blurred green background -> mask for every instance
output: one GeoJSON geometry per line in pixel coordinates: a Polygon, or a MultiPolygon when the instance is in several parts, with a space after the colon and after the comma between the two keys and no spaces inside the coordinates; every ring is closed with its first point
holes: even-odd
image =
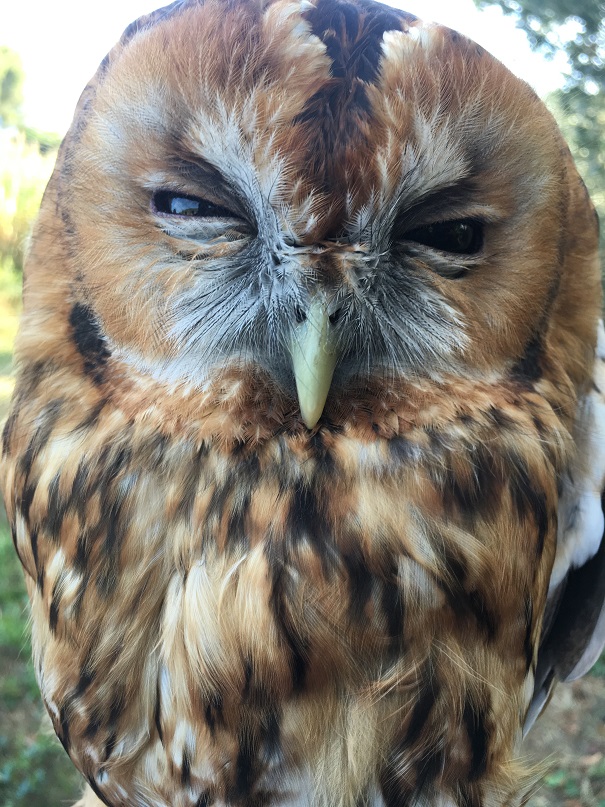
{"type": "MultiPolygon", "coordinates": [[[[0,507],[0,807],[56,807],[74,803],[81,789],[80,779],[51,730],[50,722],[44,714],[31,663],[26,598],[21,568],[14,551],[3,506],[0,507]]],[[[0,128],[0,422],[5,417],[12,388],[11,367],[13,342],[17,328],[20,309],[23,250],[45,186],[54,165],[59,138],[27,130],[12,122],[0,128]]],[[[0,93],[6,83],[6,54],[0,47],[0,93]]],[[[0,115],[6,97],[0,96],[0,115]]]]}
{"type": "MultiPolygon", "coordinates": [[[[20,567],[14,552],[4,512],[0,507],[0,807],[48,807],[74,803],[82,783],[54,736],[42,709],[30,661],[30,648],[27,620],[27,602],[20,567]]],[[[564,53],[569,67],[561,88],[545,99],[560,123],[603,221],[605,217],[605,57],[604,4],[569,0],[501,0],[500,6],[515,17],[535,48],[551,58],[564,53]]],[[[56,157],[60,136],[26,127],[21,111],[25,78],[18,54],[0,44],[0,422],[6,414],[12,387],[11,373],[12,347],[19,317],[22,263],[30,229],[56,157]]],[[[550,771],[532,802],[535,807],[605,807],[605,661],[603,657],[589,677],[563,690],[556,697],[549,714],[533,732],[532,747],[542,757],[549,755],[550,771]]],[[[494,3],[475,0],[483,8],[494,3]]]]}

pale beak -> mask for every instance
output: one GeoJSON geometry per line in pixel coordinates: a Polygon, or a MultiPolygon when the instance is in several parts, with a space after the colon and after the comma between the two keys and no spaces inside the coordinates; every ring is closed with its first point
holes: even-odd
{"type": "Polygon", "coordinates": [[[301,414],[305,424],[310,430],[315,426],[322,414],[329,391],[338,356],[333,330],[329,317],[326,301],[319,296],[311,301],[306,313],[306,319],[294,328],[291,345],[291,356],[301,414]]]}

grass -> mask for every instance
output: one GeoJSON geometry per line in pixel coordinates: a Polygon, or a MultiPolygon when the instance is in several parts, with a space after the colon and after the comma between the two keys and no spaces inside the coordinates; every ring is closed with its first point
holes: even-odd
{"type": "Polygon", "coordinates": [[[73,804],[81,791],[80,778],[52,731],[51,725],[42,705],[31,662],[31,650],[27,620],[27,599],[21,568],[14,550],[4,511],[0,508],[0,567],[2,574],[0,593],[0,806],[5,807],[53,807],[64,804],[73,804]]]}

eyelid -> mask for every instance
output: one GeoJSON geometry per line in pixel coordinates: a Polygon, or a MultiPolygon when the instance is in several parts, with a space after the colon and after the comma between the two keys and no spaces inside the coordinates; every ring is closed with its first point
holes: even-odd
{"type": "Polygon", "coordinates": [[[393,234],[396,239],[402,238],[407,231],[439,223],[463,220],[472,220],[480,222],[485,225],[498,224],[506,220],[510,214],[508,208],[485,201],[477,201],[475,191],[468,193],[468,198],[457,198],[456,187],[432,192],[426,196],[408,202],[402,198],[399,203],[399,209],[394,219],[392,230],[393,234]]]}
{"type": "Polygon", "coordinates": [[[485,259],[483,251],[472,254],[463,254],[449,253],[412,241],[405,243],[405,254],[414,260],[415,264],[428,272],[449,280],[456,280],[466,277],[474,269],[481,266],[485,259]]]}

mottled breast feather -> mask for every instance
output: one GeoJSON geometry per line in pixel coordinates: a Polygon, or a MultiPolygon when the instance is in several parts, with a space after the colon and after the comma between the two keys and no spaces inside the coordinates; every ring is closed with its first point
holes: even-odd
{"type": "Polygon", "coordinates": [[[602,491],[605,472],[605,355],[594,209],[553,119],[535,93],[484,50],[453,31],[368,0],[182,0],[132,23],[84,90],[46,192],[26,263],[23,318],[16,345],[17,383],[3,436],[1,486],[31,600],[34,659],[40,689],[58,737],[88,783],[85,807],[512,807],[523,803],[537,776],[523,761],[521,738],[543,707],[555,682],[580,676],[595,662],[605,639],[602,491]]]}

